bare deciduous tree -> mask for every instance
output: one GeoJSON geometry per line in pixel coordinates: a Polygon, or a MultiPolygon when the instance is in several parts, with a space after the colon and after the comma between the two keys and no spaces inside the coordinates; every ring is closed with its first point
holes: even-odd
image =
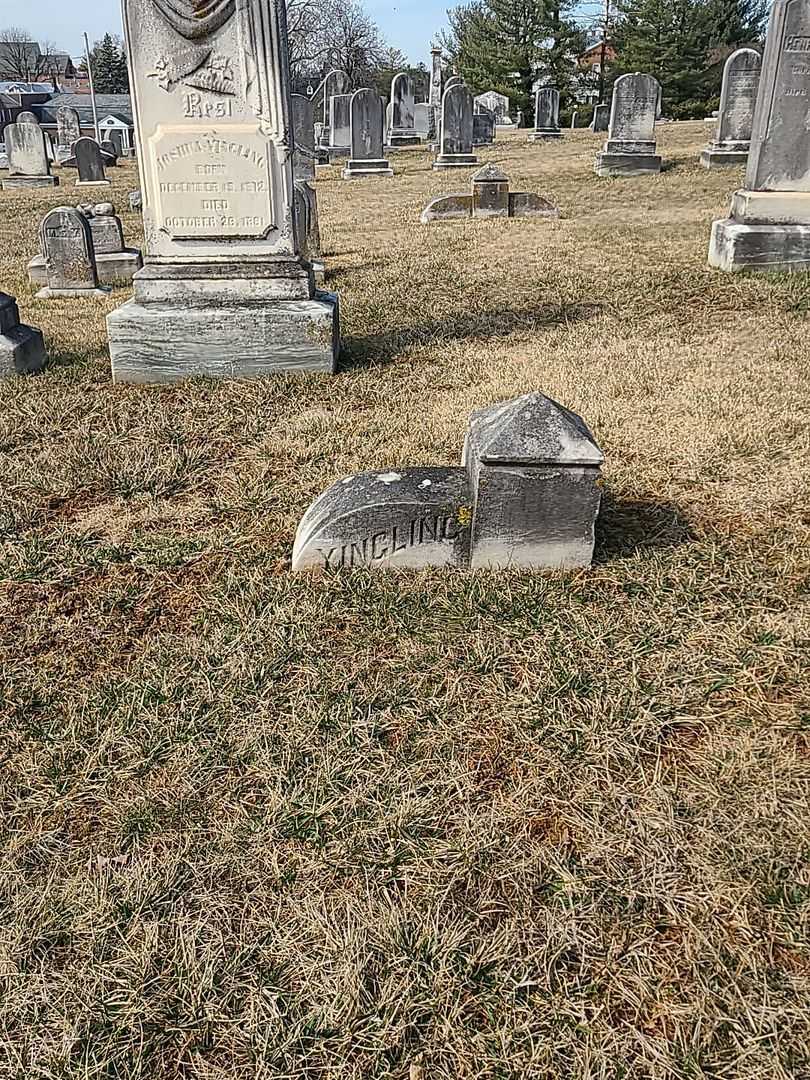
{"type": "Polygon", "coordinates": [[[0,30],[0,79],[11,81],[32,82],[47,80],[56,83],[60,74],[57,51],[53,44],[47,41],[39,43],[33,40],[30,34],[20,27],[13,26],[0,30]]]}

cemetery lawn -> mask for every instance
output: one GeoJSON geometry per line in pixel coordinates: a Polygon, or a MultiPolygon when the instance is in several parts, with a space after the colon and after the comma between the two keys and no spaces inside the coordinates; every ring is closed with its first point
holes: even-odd
{"type": "MultiPolygon", "coordinates": [[[[579,131],[544,146],[510,135],[479,155],[504,164],[515,190],[535,190],[561,207],[562,220],[417,224],[431,196],[469,187],[469,172],[432,173],[422,149],[393,154],[396,179],[343,182],[336,166],[317,180],[329,286],[340,293],[345,353],[340,375],[146,387],[111,385],[103,315],[125,299],[36,301],[24,273],[46,208],[83,201],[68,175],[59,189],[0,194],[0,286],[18,297],[23,320],[43,328],[52,360],[45,375],[0,384],[2,579],[0,934],[0,1076],[40,1080],[503,1078],[798,1078],[810,1075],[810,607],[810,363],[810,276],[728,276],[705,268],[711,220],[724,215],[743,172],[698,168],[710,127],[689,122],[657,128],[667,169],[661,176],[599,181],[592,164],[602,137],[579,131]],[[584,416],[606,454],[603,513],[594,569],[572,574],[444,572],[291,576],[293,531],[310,501],[336,478],[371,467],[457,464],[469,411],[538,388],[584,416]]],[[[128,243],[140,241],[125,196],[138,180],[132,163],[112,172],[128,243]]]]}

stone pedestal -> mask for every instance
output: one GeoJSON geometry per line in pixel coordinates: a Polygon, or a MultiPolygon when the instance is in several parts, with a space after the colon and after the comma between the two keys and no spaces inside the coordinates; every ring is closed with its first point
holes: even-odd
{"type": "Polygon", "coordinates": [[[41,176],[16,176],[3,179],[2,184],[2,190],[11,190],[21,188],[30,188],[51,187],[59,185],[59,178],[52,175],[45,175],[41,176]]]}
{"type": "Polygon", "coordinates": [[[42,371],[47,361],[41,330],[20,323],[19,312],[15,298],[11,295],[0,292],[0,379],[16,374],[32,374],[42,371]]]}
{"type": "Polygon", "coordinates": [[[433,169],[462,168],[474,168],[479,165],[479,161],[476,155],[472,154],[448,154],[440,153],[433,163],[433,169]]]}
{"type": "Polygon", "coordinates": [[[776,272],[806,271],[810,268],[810,192],[777,191],[773,192],[739,190],[732,196],[730,218],[715,221],[712,226],[709,251],[709,266],[726,271],[753,270],[776,272]]]}
{"type": "MultiPolygon", "coordinates": [[[[295,205],[294,153],[284,3],[268,6],[265,0],[210,0],[205,5],[124,0],[124,18],[143,192],[145,266],[133,276],[134,298],[107,317],[113,377],[116,382],[163,382],[201,375],[218,378],[250,377],[284,371],[335,372],[339,347],[339,314],[337,296],[316,290],[313,270],[303,252],[295,205]]],[[[330,94],[332,149],[342,122],[342,94],[330,94]]]]}
{"type": "MultiPolygon", "coordinates": [[[[595,168],[597,175],[603,177],[639,175],[649,173],[657,173],[661,171],[662,161],[661,157],[651,152],[642,152],[632,149],[624,150],[620,148],[622,144],[616,141],[608,141],[605,150],[598,154],[595,168]],[[606,149],[612,145],[614,149],[606,149]]],[[[629,148],[635,144],[627,144],[629,148]]]]}
{"type": "Polygon", "coordinates": [[[713,142],[701,152],[700,159],[701,166],[708,169],[715,168],[723,168],[737,166],[746,166],[750,142],[736,146],[732,144],[722,144],[713,142]]]}
{"type": "Polygon", "coordinates": [[[363,159],[349,159],[342,175],[344,179],[348,179],[371,176],[386,177],[392,177],[394,173],[389,161],[383,158],[375,161],[363,159]]]}

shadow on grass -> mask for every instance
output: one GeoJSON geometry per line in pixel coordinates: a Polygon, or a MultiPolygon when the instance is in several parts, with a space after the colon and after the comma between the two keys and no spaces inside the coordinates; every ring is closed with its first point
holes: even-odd
{"type": "Polygon", "coordinates": [[[531,331],[580,322],[594,317],[601,313],[601,305],[572,303],[568,304],[545,304],[517,309],[469,310],[446,318],[429,319],[410,325],[400,326],[365,336],[348,336],[342,339],[340,370],[349,370],[372,364],[390,362],[407,347],[438,344],[448,341],[478,339],[484,341],[506,337],[518,331],[531,331]]]}
{"type": "Polygon", "coordinates": [[[664,502],[618,499],[605,492],[598,520],[594,563],[603,563],[646,549],[659,549],[676,547],[690,542],[697,538],[693,528],[675,504],[664,502]]]}

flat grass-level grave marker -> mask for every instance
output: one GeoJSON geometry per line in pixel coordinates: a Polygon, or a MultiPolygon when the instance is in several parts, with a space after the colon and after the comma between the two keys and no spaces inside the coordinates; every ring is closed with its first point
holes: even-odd
{"type": "Polygon", "coordinates": [[[656,154],[655,129],[656,112],[659,100],[660,84],[652,75],[640,73],[622,75],[614,84],[608,136],[603,149],[597,156],[595,168],[597,175],[604,177],[636,175],[661,171],[661,157],[656,154]]]}
{"type": "Polygon", "coordinates": [[[477,411],[470,418],[461,467],[388,469],[348,477],[332,485],[309,507],[297,530],[292,562],[293,570],[448,566],[494,569],[512,567],[536,569],[584,567],[591,565],[595,540],[595,524],[600,504],[599,472],[604,458],[582,418],[538,392],[477,411]]]}
{"type": "Polygon", "coordinates": [[[535,97],[535,127],[528,137],[530,141],[561,138],[562,134],[559,125],[559,91],[552,87],[544,87],[537,91],[535,97]]]}
{"type": "Polygon", "coordinates": [[[709,265],[724,270],[805,271],[810,268],[810,132],[808,128],[808,99],[810,95],[810,0],[776,0],[771,12],[754,115],[744,188],[733,194],[729,218],[713,222],[709,251],[709,265]]]}
{"type": "Polygon", "coordinates": [[[472,177],[471,192],[446,195],[435,198],[423,209],[420,220],[423,225],[433,221],[460,218],[520,217],[559,218],[559,211],[547,200],[533,193],[510,193],[508,176],[497,166],[489,163],[472,177]]]}
{"type": "Polygon", "coordinates": [[[433,164],[433,169],[464,168],[476,167],[479,158],[473,153],[473,98],[467,86],[460,79],[455,82],[451,79],[443,95],[440,131],[440,152],[433,164]]]}
{"type": "Polygon", "coordinates": [[[47,285],[36,294],[38,299],[48,299],[66,297],[82,297],[107,294],[110,289],[100,287],[98,277],[91,229],[87,219],[81,211],[73,207],[57,207],[50,211],[42,221],[40,229],[41,250],[44,257],[47,285]]]}
{"type": "Polygon", "coordinates": [[[204,6],[125,0],[124,15],[143,195],[144,267],[134,276],[134,298],[110,314],[107,321],[114,381],[165,382],[196,375],[224,378],[256,376],[285,370],[334,372],[338,353],[338,300],[333,294],[316,292],[313,270],[302,256],[295,221],[290,99],[284,4],[268,6],[264,0],[244,0],[237,9],[232,0],[212,0],[204,6]]]}
{"type": "Polygon", "coordinates": [[[3,190],[30,187],[48,187],[58,185],[60,179],[50,174],[50,163],[44,133],[36,122],[9,124],[5,127],[3,135],[5,140],[9,166],[9,176],[2,181],[3,190]]]}
{"type": "Polygon", "coordinates": [[[719,112],[715,137],[701,154],[699,163],[706,168],[726,167],[746,164],[750,146],[753,118],[761,71],[761,56],[755,49],[742,48],[731,54],[724,65],[719,112]]]}
{"type": "Polygon", "coordinates": [[[393,173],[389,162],[384,156],[383,144],[384,128],[384,111],[381,98],[375,89],[361,89],[353,93],[350,104],[350,133],[351,155],[343,172],[344,179],[369,176],[392,177],[393,173]]]}
{"type": "Polygon", "coordinates": [[[42,333],[36,328],[21,323],[16,298],[6,293],[0,291],[0,379],[16,374],[31,374],[40,372],[44,367],[47,360],[42,333]]]}

